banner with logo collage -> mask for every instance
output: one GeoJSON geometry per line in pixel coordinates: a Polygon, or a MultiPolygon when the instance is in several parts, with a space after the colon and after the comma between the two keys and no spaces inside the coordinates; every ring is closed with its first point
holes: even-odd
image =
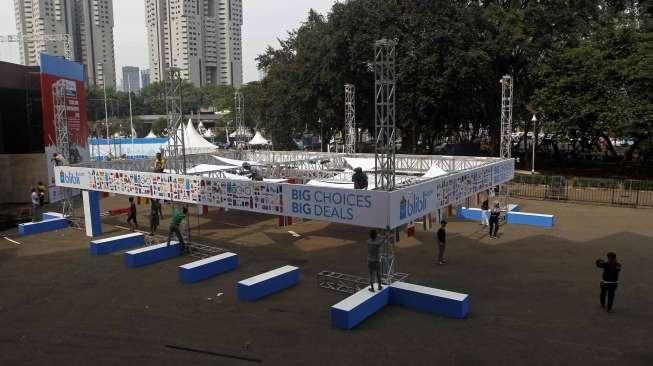
{"type": "Polygon", "coordinates": [[[513,179],[514,175],[514,160],[509,160],[481,167],[436,178],[423,183],[390,193],[390,221],[389,226],[393,228],[408,223],[444,207],[461,202],[466,198],[492,188],[497,185],[513,179]]]}
{"type": "Polygon", "coordinates": [[[67,187],[83,189],[182,202],[271,214],[283,214],[283,194],[282,185],[273,183],[246,181],[238,181],[203,177],[114,170],[68,167],[55,167],[59,178],[56,185],[67,187]]]}
{"type": "Polygon", "coordinates": [[[168,200],[270,214],[306,218],[375,228],[398,227],[443,207],[460,202],[464,199],[511,179],[514,175],[514,162],[510,160],[436,178],[414,186],[391,192],[343,189],[302,185],[230,180],[195,176],[71,167],[56,167],[57,185],[67,187],[168,200]]]}

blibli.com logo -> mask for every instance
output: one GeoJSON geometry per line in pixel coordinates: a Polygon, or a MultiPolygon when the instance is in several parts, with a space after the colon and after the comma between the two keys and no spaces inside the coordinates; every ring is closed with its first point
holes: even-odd
{"type": "Polygon", "coordinates": [[[407,200],[406,196],[402,196],[400,203],[400,219],[404,219],[410,217],[414,217],[422,213],[426,213],[428,206],[428,201],[429,197],[434,193],[431,189],[430,191],[426,191],[417,193],[412,193],[407,200]]]}
{"type": "Polygon", "coordinates": [[[78,172],[74,173],[67,173],[67,174],[62,171],[61,173],[60,171],[60,183],[64,184],[79,185],[81,184],[80,179],[80,175],[78,172]]]}

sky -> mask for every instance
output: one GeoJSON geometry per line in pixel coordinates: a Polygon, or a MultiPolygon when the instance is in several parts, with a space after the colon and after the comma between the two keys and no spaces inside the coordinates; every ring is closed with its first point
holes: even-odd
{"type": "MultiPolygon", "coordinates": [[[[243,24],[242,28],[243,60],[243,74],[245,82],[259,80],[259,73],[256,67],[255,57],[264,51],[267,45],[278,46],[277,38],[285,38],[288,31],[299,27],[306,18],[310,7],[325,15],[335,0],[243,0],[243,24]]],[[[114,12],[114,43],[116,55],[116,69],[120,70],[122,66],[137,66],[141,68],[149,68],[148,63],[147,37],[145,25],[144,0],[113,0],[114,12]]],[[[13,0],[0,0],[0,35],[16,34],[16,29],[14,15],[13,0]]],[[[0,60],[19,63],[18,44],[12,44],[0,43],[0,60]]],[[[117,71],[117,79],[121,79],[122,75],[117,71]]]]}

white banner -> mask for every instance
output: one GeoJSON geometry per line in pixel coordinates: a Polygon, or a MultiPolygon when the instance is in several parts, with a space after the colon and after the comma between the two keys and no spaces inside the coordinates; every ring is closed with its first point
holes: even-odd
{"type": "Polygon", "coordinates": [[[288,216],[343,223],[366,227],[383,228],[387,227],[388,193],[377,191],[357,190],[286,184],[284,188],[284,213],[288,216]]]}
{"type": "Polygon", "coordinates": [[[390,227],[394,228],[415,220],[429,213],[452,204],[461,203],[466,198],[494,187],[494,178],[501,183],[512,179],[514,175],[514,161],[496,163],[433,179],[423,183],[390,193],[390,227]],[[509,167],[513,168],[511,172],[509,167]]]}
{"type": "Polygon", "coordinates": [[[452,204],[460,203],[467,198],[510,180],[514,177],[514,160],[491,164],[445,176],[435,178],[420,184],[392,192],[356,190],[326,187],[234,180],[142,172],[70,167],[56,167],[57,185],[66,187],[145,197],[241,210],[342,223],[365,227],[384,228],[388,226],[394,228],[452,204]]]}

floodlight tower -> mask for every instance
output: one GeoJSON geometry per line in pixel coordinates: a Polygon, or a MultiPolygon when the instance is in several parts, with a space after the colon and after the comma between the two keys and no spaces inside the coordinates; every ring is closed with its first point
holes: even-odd
{"type": "Polygon", "coordinates": [[[244,133],[245,129],[244,120],[244,104],[243,95],[239,89],[236,89],[234,96],[234,107],[235,113],[234,120],[236,135],[235,142],[237,147],[245,142],[246,137],[244,133]]]}
{"type": "MultiPolygon", "coordinates": [[[[397,40],[382,39],[375,42],[374,47],[375,61],[374,65],[375,81],[375,133],[376,137],[375,148],[375,184],[378,189],[386,191],[391,191],[395,189],[395,129],[396,125],[395,92],[396,82],[395,61],[397,40]]],[[[395,240],[395,230],[383,230],[381,234],[385,241],[382,256],[382,266],[383,276],[387,284],[392,282],[395,270],[394,252],[395,240]]]]}
{"type": "MultiPolygon", "coordinates": [[[[70,162],[70,146],[67,115],[67,85],[68,81],[62,79],[57,81],[52,85],[53,105],[54,117],[55,137],[56,151],[64,157],[66,162],[70,162]]],[[[72,217],[72,208],[71,193],[69,188],[64,188],[62,192],[63,193],[62,202],[62,214],[66,217],[72,217]]]]}
{"type": "Polygon", "coordinates": [[[167,117],[168,121],[167,130],[169,136],[167,149],[168,159],[168,166],[175,174],[185,174],[187,170],[185,144],[185,136],[182,121],[183,117],[182,104],[182,82],[180,69],[172,67],[167,71],[169,72],[165,81],[165,96],[167,117]]]}
{"type": "Polygon", "coordinates": [[[345,149],[344,153],[352,155],[356,153],[356,134],[355,111],[355,86],[351,84],[345,84],[345,149]]]}
{"type": "MultiPolygon", "coordinates": [[[[513,81],[511,75],[505,74],[500,81],[502,90],[501,105],[501,125],[500,148],[500,157],[504,159],[511,159],[512,137],[512,125],[513,103],[513,81]]],[[[502,205],[507,211],[510,197],[509,187],[504,184],[499,187],[499,192],[502,205]]]]}

